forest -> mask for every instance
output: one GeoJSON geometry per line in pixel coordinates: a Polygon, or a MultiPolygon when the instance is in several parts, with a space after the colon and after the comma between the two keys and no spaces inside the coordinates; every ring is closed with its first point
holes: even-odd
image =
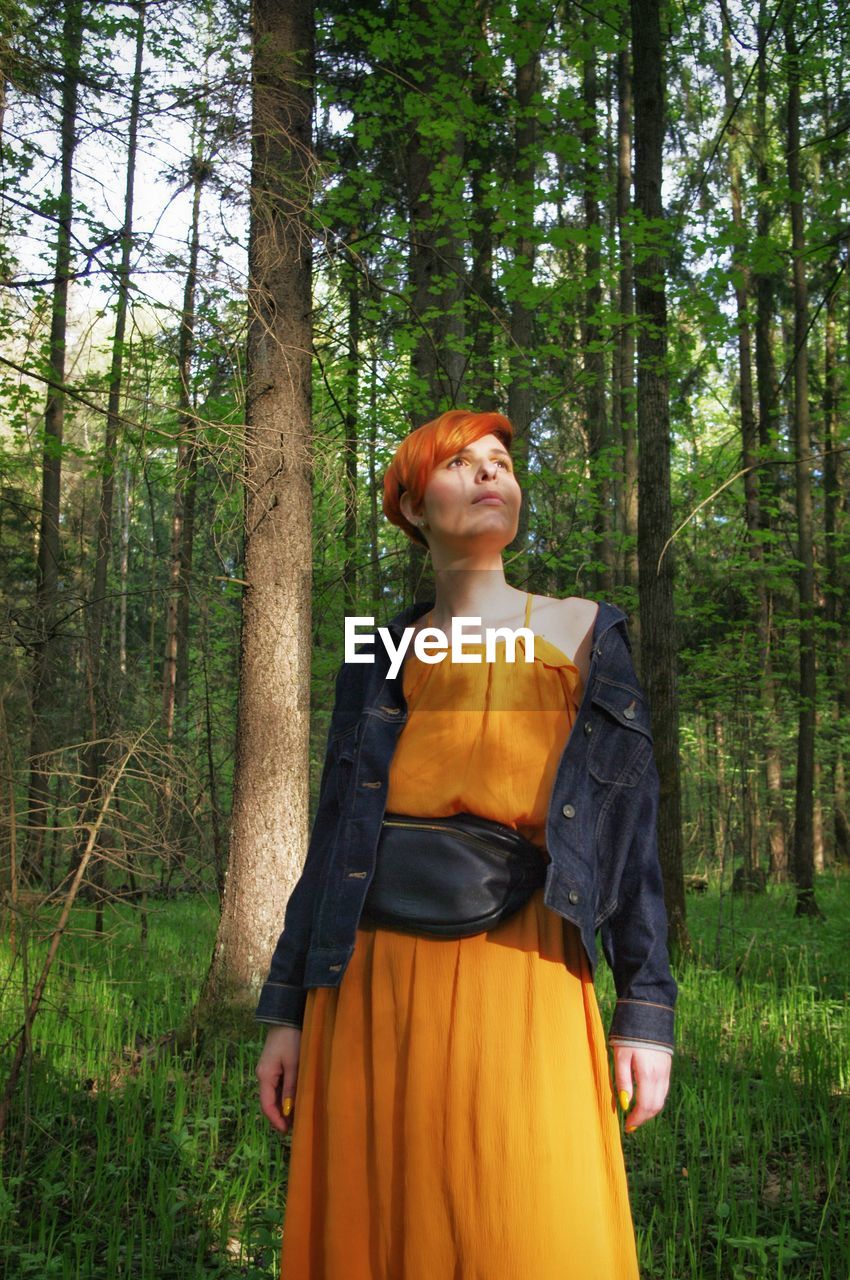
{"type": "MultiPolygon", "coordinates": [[[[511,420],[524,507],[506,562],[509,581],[535,593],[609,600],[627,612],[640,678],[649,698],[661,789],[658,836],[681,1009],[673,1090],[666,1112],[626,1148],[642,1274],[660,1277],[845,1277],[850,1273],[850,803],[850,463],[850,20],[837,0],[667,0],[327,0],[0,0],[0,1062],[0,1250],[10,1276],[275,1276],[288,1149],[265,1132],[252,1095],[260,1034],[250,1015],[301,864],[316,803],[346,616],[387,618],[432,594],[427,558],[381,515],[382,475],[403,435],[450,407],[501,411],[511,420]]],[[[603,1015],[614,995],[600,974],[603,1015]]]]}

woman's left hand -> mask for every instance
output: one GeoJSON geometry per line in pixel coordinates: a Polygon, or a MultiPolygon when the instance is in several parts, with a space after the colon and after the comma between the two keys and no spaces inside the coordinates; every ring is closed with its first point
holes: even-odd
{"type": "Polygon", "coordinates": [[[625,1100],[624,1093],[630,1102],[636,1090],[636,1104],[626,1117],[626,1132],[630,1132],[659,1113],[663,1108],[668,1090],[673,1056],[661,1050],[614,1045],[615,1085],[621,1105],[625,1100]]]}

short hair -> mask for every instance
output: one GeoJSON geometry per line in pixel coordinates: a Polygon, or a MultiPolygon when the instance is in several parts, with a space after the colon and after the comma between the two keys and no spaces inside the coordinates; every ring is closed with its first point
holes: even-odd
{"type": "Polygon", "coordinates": [[[456,409],[447,411],[409,433],[400,444],[384,476],[383,512],[390,522],[401,528],[411,539],[427,547],[427,542],[420,530],[405,517],[400,506],[401,494],[407,491],[416,507],[420,507],[430,475],[441,462],[457,453],[471,443],[490,434],[497,435],[509,453],[514,430],[508,419],[499,413],[456,409]]]}

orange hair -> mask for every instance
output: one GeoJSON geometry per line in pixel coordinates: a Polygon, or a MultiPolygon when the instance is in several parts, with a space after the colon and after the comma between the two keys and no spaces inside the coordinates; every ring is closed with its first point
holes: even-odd
{"type": "Polygon", "coordinates": [[[470,444],[489,434],[497,436],[510,453],[513,429],[507,417],[494,412],[479,412],[457,409],[445,412],[435,419],[417,428],[405,437],[399,446],[384,476],[383,512],[392,523],[399,527],[412,539],[427,547],[426,540],[417,527],[408,521],[400,507],[401,493],[408,492],[416,508],[420,506],[430,476],[438,465],[470,444]]]}

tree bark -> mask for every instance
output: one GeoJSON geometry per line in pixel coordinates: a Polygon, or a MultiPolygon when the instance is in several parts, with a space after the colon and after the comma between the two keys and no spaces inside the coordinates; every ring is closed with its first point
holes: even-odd
{"type": "Polygon", "coordinates": [[[369,490],[368,523],[369,552],[371,569],[370,576],[371,600],[373,609],[377,610],[382,595],[381,588],[381,568],[379,556],[379,480],[376,455],[378,426],[378,355],[377,342],[375,338],[370,345],[369,378],[369,406],[367,451],[369,490]]]}
{"type": "MultiPolygon", "coordinates": [[[[466,382],[470,407],[486,411],[496,408],[496,377],[494,352],[496,327],[496,297],[493,285],[493,270],[495,209],[488,177],[494,166],[492,129],[486,128],[493,111],[490,81],[485,70],[478,70],[479,64],[487,68],[486,56],[473,59],[471,98],[476,113],[474,130],[469,140],[470,226],[470,287],[467,307],[468,321],[472,331],[472,346],[466,382]]],[[[480,42],[477,48],[485,55],[488,49],[490,0],[478,0],[476,11],[480,42]]]]}
{"type": "Polygon", "coordinates": [[[203,187],[209,171],[204,155],[204,126],[191,163],[193,198],[189,243],[189,257],[185,281],[178,344],[178,448],[171,527],[169,586],[166,611],[166,638],[162,683],[162,723],[169,751],[173,743],[178,712],[185,713],[188,697],[188,654],[191,572],[193,554],[195,497],[197,477],[197,432],[191,386],[195,340],[198,263],[200,248],[200,212],[203,187]]]}
{"type": "MultiPolygon", "coordinates": [[[[631,205],[632,161],[632,91],[630,54],[628,49],[621,49],[617,56],[618,117],[617,182],[616,204],[619,251],[619,321],[615,342],[612,411],[612,437],[623,449],[620,525],[625,540],[623,579],[637,597],[638,589],[638,559],[637,555],[638,507],[637,443],[635,417],[634,361],[635,357],[633,252],[628,223],[631,205]]],[[[633,642],[638,668],[640,670],[640,627],[637,618],[633,631],[633,642]]]]}
{"type": "Polygon", "coordinates": [[[346,268],[345,275],[348,304],[346,390],[344,436],[344,527],[343,531],[344,553],[344,584],[348,599],[355,608],[358,597],[357,538],[358,410],[360,316],[359,278],[356,270],[346,268]]]}
{"type": "Polygon", "coordinates": [[[68,291],[71,263],[71,242],[73,215],[73,167],[77,138],[78,90],[84,27],[81,0],[65,0],[62,41],[64,63],[61,102],[61,184],[58,202],[57,233],[48,364],[51,383],[45,407],[41,506],[36,581],[31,707],[30,768],[27,839],[24,870],[33,880],[42,878],[43,839],[50,803],[50,775],[42,757],[54,746],[51,717],[54,704],[59,638],[56,633],[60,554],[60,500],[65,404],[64,392],[68,291]]]}
{"type": "Polygon", "coordinates": [[[614,585],[611,515],[611,481],[612,461],[608,428],[605,379],[606,372],[600,318],[603,297],[602,282],[602,230],[598,194],[597,70],[590,21],[585,17],[584,32],[589,51],[584,57],[582,82],[584,121],[582,132],[583,150],[583,194],[585,237],[585,271],[584,306],[582,316],[582,339],[585,382],[585,422],[589,446],[596,568],[594,574],[596,591],[604,597],[610,596],[614,585]]]}
{"type": "Polygon", "coordinates": [[[658,836],[672,947],[680,951],[688,948],[682,862],[681,795],[679,768],[679,734],[672,546],[661,554],[672,533],[666,295],[663,210],[661,191],[665,118],[663,88],[664,66],[659,0],[631,0],[635,118],[635,205],[649,235],[648,247],[636,264],[636,295],[638,375],[637,409],[640,495],[638,543],[643,678],[650,702],[660,785],[658,836]]]}
{"type": "MultiPolygon", "coordinates": [[[[515,69],[515,157],[513,169],[515,224],[513,231],[513,298],[511,302],[509,329],[509,380],[507,415],[514,429],[513,454],[517,478],[524,488],[527,483],[529,456],[529,439],[532,417],[532,350],[534,330],[534,315],[531,297],[535,260],[534,213],[536,205],[536,183],[538,122],[534,100],[540,85],[540,47],[543,29],[535,2],[518,4],[517,21],[523,33],[522,40],[527,54],[515,69]]],[[[520,557],[514,561],[520,579],[525,569],[529,522],[529,503],[526,497],[521,506],[517,533],[509,548],[520,557]]]]}
{"type": "MultiPolygon", "coordinates": [[[[417,328],[412,358],[411,421],[414,428],[460,402],[466,366],[464,349],[464,278],[463,247],[459,230],[447,206],[463,171],[464,138],[458,123],[449,143],[435,143],[420,126],[428,117],[420,106],[416,117],[408,122],[409,134],[406,159],[413,321],[417,328]]],[[[436,0],[410,0],[410,18],[419,54],[405,69],[410,85],[433,89],[435,55],[439,52],[443,83],[463,80],[459,52],[452,42],[438,48],[433,31],[450,31],[457,17],[436,0]]]]}
{"type": "MultiPolygon", "coordinates": [[[[124,346],[129,296],[137,142],[141,97],[146,9],[146,0],[138,0],[134,72],[132,77],[128,131],[126,179],[115,322],[113,336],[99,512],[93,590],[87,629],[88,666],[93,693],[94,714],[89,743],[83,755],[83,794],[88,796],[84,809],[96,804],[105,758],[105,740],[111,732],[115,704],[111,695],[109,673],[103,661],[104,627],[106,616],[108,572],[113,548],[113,517],[116,463],[124,366],[124,346]]],[[[86,843],[83,831],[78,856],[86,843]]]]}
{"type": "Polygon", "coordinates": [[[235,775],[229,859],[221,917],[211,966],[200,1003],[199,1020],[210,1021],[223,1004],[238,1008],[253,1003],[282,923],[285,904],[299,874],[307,839],[311,615],[311,239],[308,217],[313,157],[314,26],[311,0],[280,5],[274,0],[253,0],[253,101],[245,474],[245,573],[235,775]]]}
{"type": "MultiPolygon", "coordinates": [[[[781,798],[781,762],[776,726],[780,721],[773,667],[771,624],[771,604],[766,583],[763,542],[761,536],[763,526],[758,469],[759,437],[755,408],[752,372],[752,338],[749,319],[749,308],[752,283],[746,252],[746,230],[742,202],[742,176],[737,147],[737,128],[729,132],[727,148],[731,208],[734,232],[733,275],[737,314],[741,440],[741,457],[744,470],[744,513],[748,550],[756,591],[756,631],[758,643],[758,670],[760,674],[760,702],[765,711],[763,722],[763,741],[768,796],[771,868],[777,879],[782,877],[785,865],[784,809],[781,798]]],[[[727,117],[731,117],[735,101],[733,81],[730,32],[725,24],[723,35],[723,76],[727,117]]],[[[752,866],[759,865],[758,850],[754,845],[751,851],[752,866]]],[[[766,373],[765,396],[770,397],[771,377],[766,373]]],[[[770,304],[767,300],[767,339],[769,344],[770,304]]],[[[725,2],[721,0],[722,13],[726,17],[725,2]]]]}
{"type": "MultiPolygon", "coordinates": [[[[773,660],[773,601],[771,589],[764,583],[759,592],[758,630],[761,656],[761,680],[766,714],[764,726],[765,744],[765,777],[767,793],[771,876],[775,881],[785,881],[788,863],[782,778],[782,759],[777,726],[781,723],[773,660]]],[[[755,347],[758,396],[758,434],[762,457],[774,452],[772,441],[775,430],[777,387],[773,345],[773,313],[774,281],[770,271],[756,271],[755,275],[756,315],[755,347]]],[[[758,21],[758,48],[756,102],[756,168],[757,204],[756,229],[759,240],[766,243],[771,227],[769,188],[767,115],[768,76],[767,55],[768,20],[765,0],[761,0],[758,21]]],[[[775,489],[768,467],[760,472],[758,484],[759,504],[758,515],[760,532],[771,529],[775,489]]]]}
{"type": "Polygon", "coordinates": [[[816,691],[816,661],[814,627],[814,590],[813,519],[807,334],[808,322],[808,290],[805,269],[805,241],[802,181],[800,169],[800,81],[799,50],[794,26],[795,8],[790,6],[785,16],[785,45],[788,83],[786,160],[789,185],[792,240],[794,317],[794,402],[792,420],[792,437],[795,460],[795,491],[798,541],[799,675],[799,705],[793,865],[797,894],[796,915],[821,915],[814,893],[814,814],[813,810],[816,691]]]}

